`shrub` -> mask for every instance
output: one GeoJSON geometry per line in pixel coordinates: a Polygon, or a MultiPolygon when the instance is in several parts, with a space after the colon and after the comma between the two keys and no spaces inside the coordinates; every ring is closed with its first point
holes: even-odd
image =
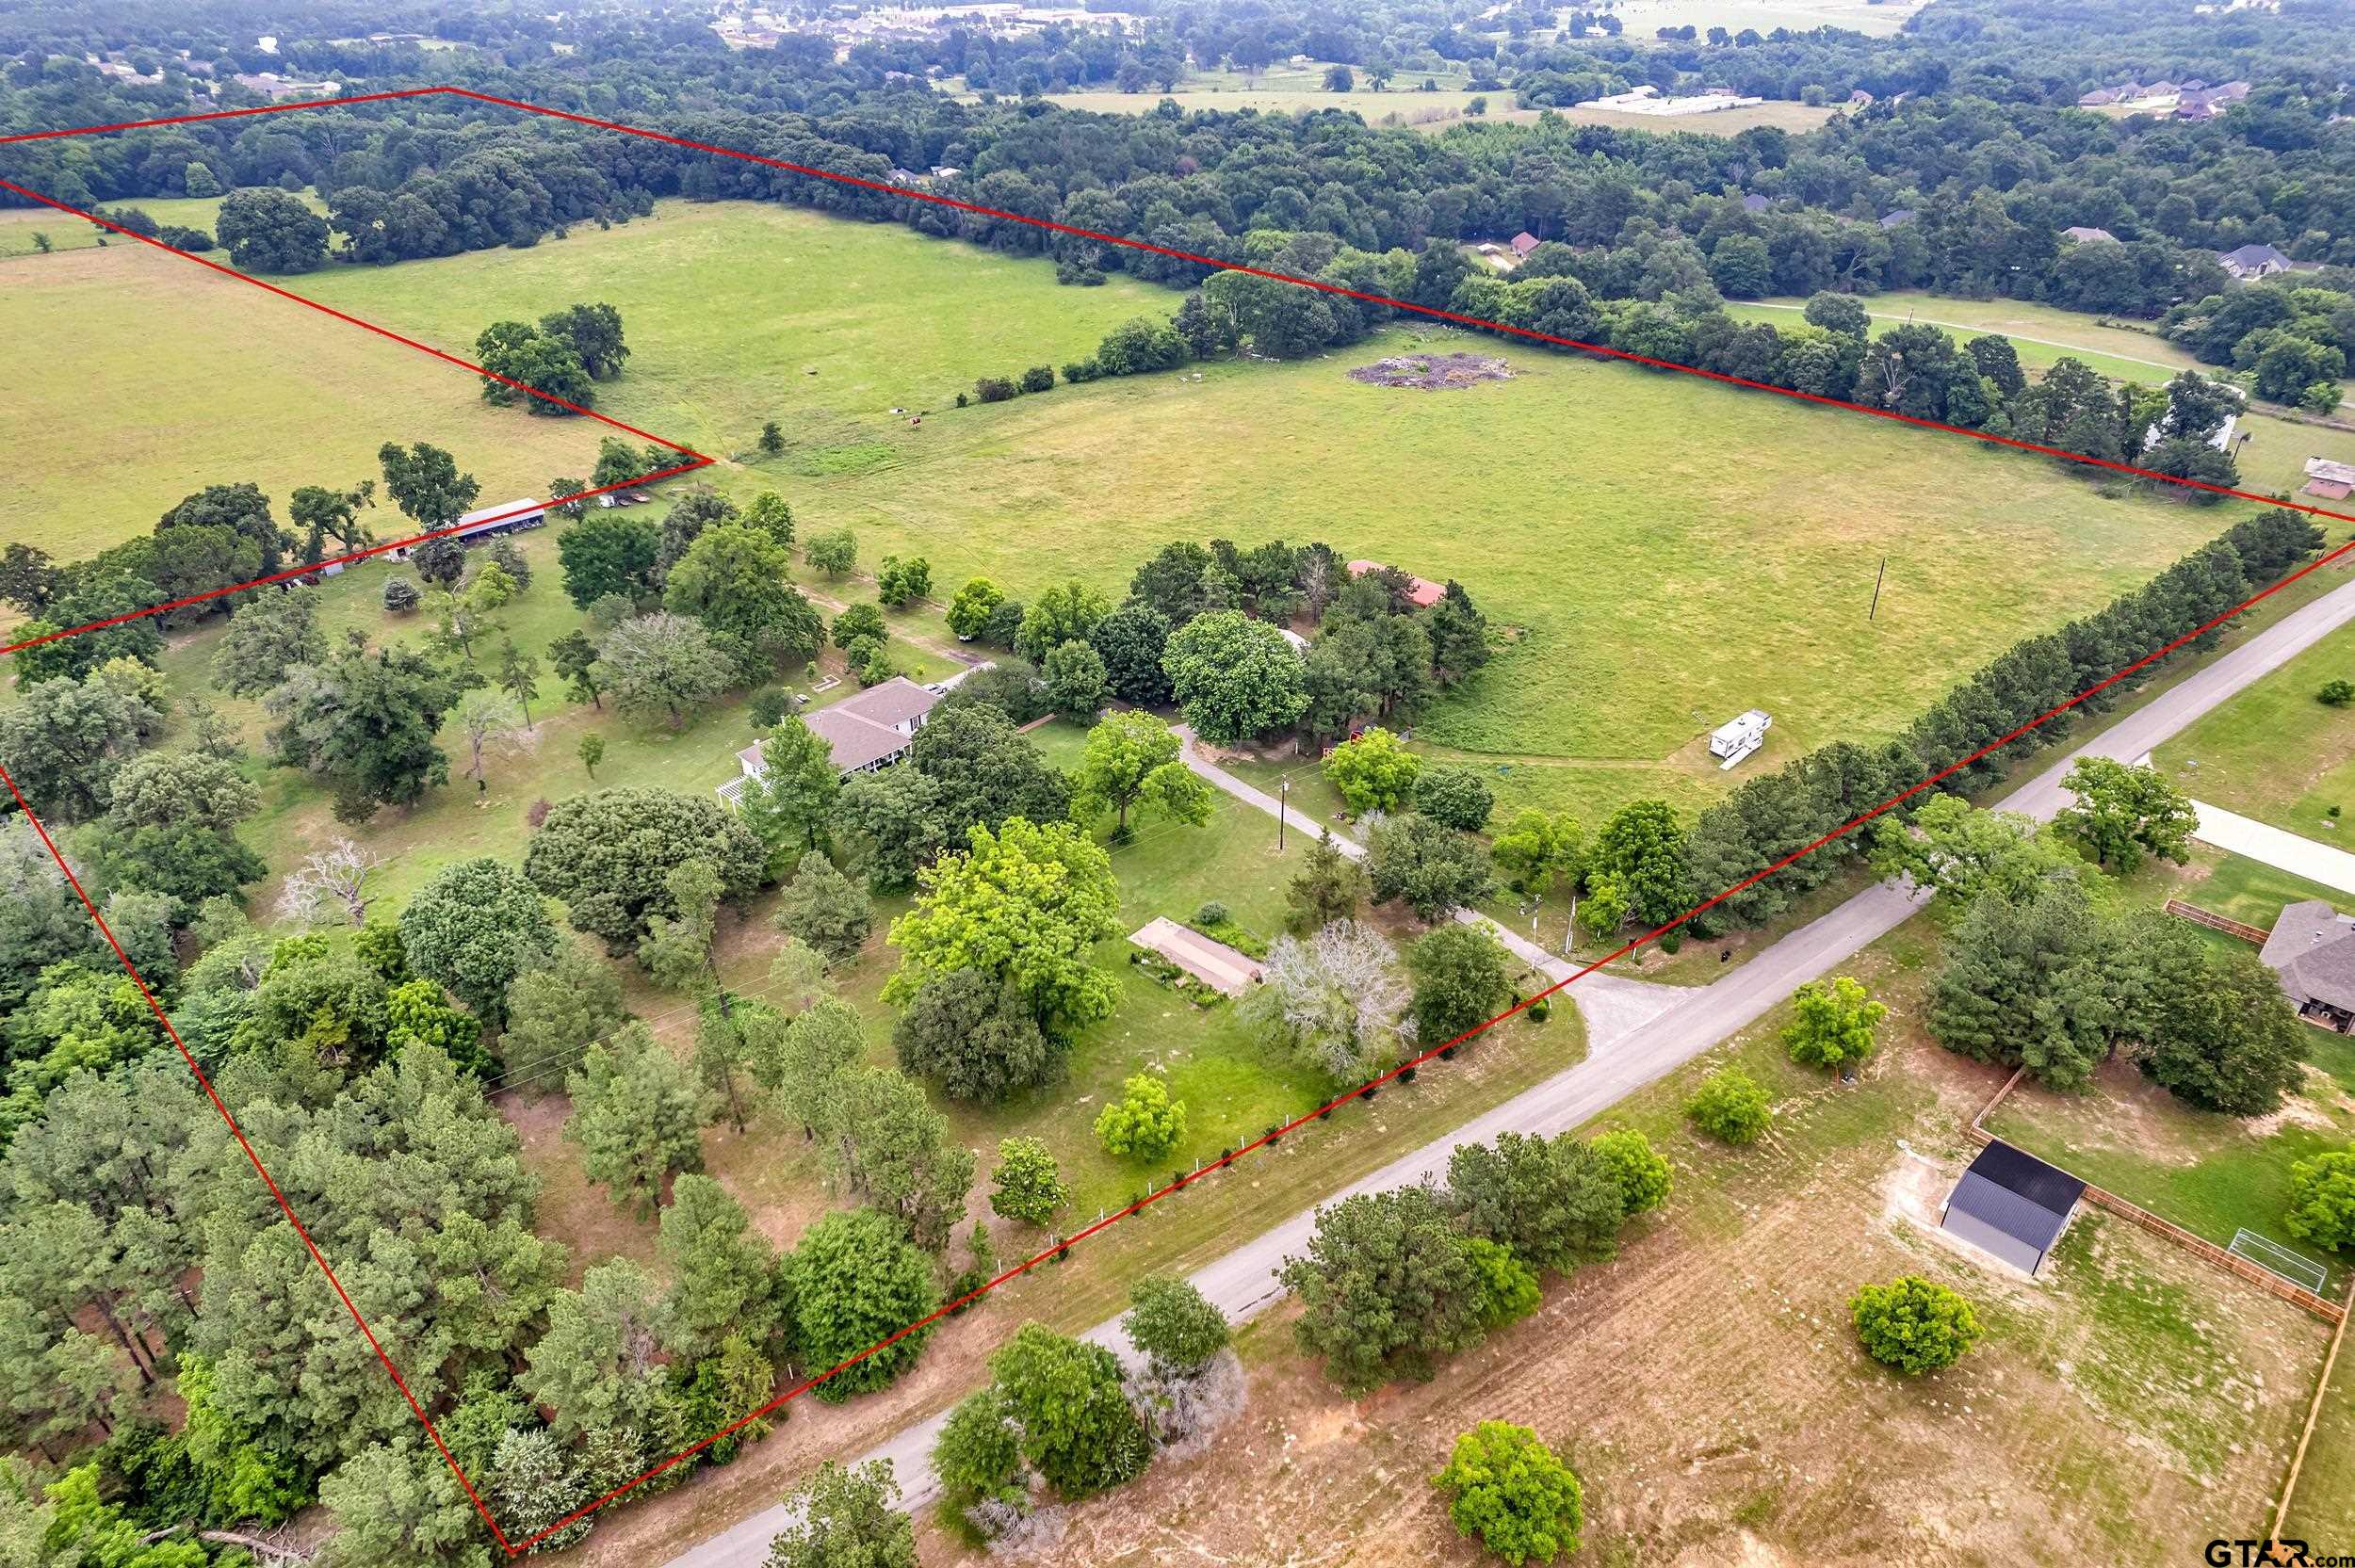
{"type": "Polygon", "coordinates": [[[779,687],[765,687],[753,695],[748,703],[748,712],[755,728],[763,730],[773,729],[787,713],[793,711],[789,695],[779,687]]]}
{"type": "Polygon", "coordinates": [[[2288,1217],[2284,1222],[2291,1234],[2322,1249],[2340,1251],[2355,1249],[2355,1146],[2346,1150],[2327,1152],[2291,1166],[2288,1217]]]}
{"type": "Polygon", "coordinates": [[[1208,900],[1198,907],[1193,923],[1199,927],[1211,927],[1223,924],[1229,918],[1229,912],[1225,904],[1217,900],[1208,900]]]}
{"type": "Polygon", "coordinates": [[[1449,1516],[1462,1536],[1477,1536],[1491,1553],[1518,1565],[1533,1559],[1550,1563],[1556,1556],[1577,1554],[1583,1522],[1583,1493],[1578,1476],[1542,1443],[1532,1429],[1498,1421],[1485,1421],[1457,1438],[1449,1464],[1431,1479],[1433,1485],[1451,1495],[1449,1516]]]}
{"type": "Polygon", "coordinates": [[[974,390],[979,400],[984,404],[1000,402],[1012,399],[1016,394],[1017,389],[1012,380],[1002,378],[983,377],[977,380],[974,390]]]}
{"type": "Polygon", "coordinates": [[[1051,390],[1055,382],[1055,373],[1050,365],[1035,365],[1026,369],[1020,376],[1019,390],[1024,393],[1037,393],[1051,390]]]}
{"type": "Polygon", "coordinates": [[[1103,1150],[1115,1156],[1152,1160],[1166,1155],[1183,1135],[1187,1119],[1186,1105],[1170,1099],[1165,1083],[1148,1075],[1136,1075],[1127,1079],[1121,1100],[1105,1105],[1094,1126],[1103,1150]]]}
{"type": "Polygon", "coordinates": [[[1623,1213],[1629,1217],[1660,1206],[1673,1187],[1669,1163],[1653,1149],[1645,1134],[1634,1128],[1619,1128],[1600,1134],[1590,1140],[1589,1147],[1617,1183],[1622,1196],[1623,1213]]]}
{"type": "Polygon", "coordinates": [[[1686,1107],[1686,1116],[1701,1130],[1727,1142],[1742,1145],[1756,1142],[1770,1123],[1772,1112],[1766,1091],[1740,1068],[1727,1067],[1709,1075],[1686,1107]]]}
{"type": "Polygon", "coordinates": [[[420,592],[415,584],[405,576],[396,576],[387,580],[382,590],[382,601],[384,610],[396,613],[405,613],[414,609],[420,601],[420,592]]]}
{"type": "Polygon", "coordinates": [[[1883,1285],[1866,1285],[1851,1300],[1851,1312],[1862,1347],[1874,1359],[1910,1377],[1952,1366],[1982,1334],[1970,1303],[1950,1288],[1909,1274],[1883,1285]]]}
{"type": "Polygon", "coordinates": [[[2337,706],[2346,706],[2355,702],[2355,683],[2345,679],[2333,679],[2324,684],[2317,693],[2317,700],[2327,705],[2337,706]]]}

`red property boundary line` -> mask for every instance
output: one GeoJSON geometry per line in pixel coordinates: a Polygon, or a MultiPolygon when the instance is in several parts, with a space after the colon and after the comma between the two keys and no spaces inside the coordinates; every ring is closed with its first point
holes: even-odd
{"type": "MultiPolygon", "coordinates": [[[[495,1539],[511,1559],[786,1403],[1204,1176],[1224,1169],[1660,938],[2152,665],[2355,548],[2355,541],[2331,551],[2096,684],[1496,1016],[1280,1126],[1015,1265],[875,1345],[784,1390],[760,1407],[520,1541],[509,1540],[349,1297],[18,785],[0,766],[0,778],[432,1442],[495,1539]]],[[[1235,265],[1180,251],[448,86],[0,137],[0,145],[445,93],[1224,270],[1236,271],[1450,322],[1925,428],[2174,485],[2354,524],[2355,516],[1390,299],[1314,279],[1235,265]]],[[[0,187],[145,243],[479,375],[491,376],[477,364],[0,178],[0,187]]],[[[436,530],[171,603],[0,648],[4,654],[307,574],[455,531],[436,530]]],[[[710,465],[716,460],[503,377],[490,378],[669,448],[693,460],[631,484],[710,465]]],[[[622,487],[584,491],[565,501],[622,487]]]]}

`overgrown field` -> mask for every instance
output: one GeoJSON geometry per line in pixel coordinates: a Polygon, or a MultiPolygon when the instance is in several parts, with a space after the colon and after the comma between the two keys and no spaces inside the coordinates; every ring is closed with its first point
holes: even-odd
{"type": "Polygon", "coordinates": [[[1444,1366],[1433,1382],[1348,1401],[1299,1358],[1282,1312],[1245,1336],[1253,1404],[1202,1460],[1160,1465],[1117,1500],[1075,1509],[1051,1568],[1185,1560],[1466,1565],[1488,1560],[1456,1538],[1426,1477],[1440,1467],[1455,1434],[1485,1418],[1530,1424],[1584,1477],[1586,1561],[1607,1564],[2138,1560],[2152,1543],[2263,1532],[2327,1337],[2325,1326],[2115,1220],[2082,1213],[2043,1277],[2032,1283],[1937,1235],[1938,1204],[1970,1154],[1958,1128],[2000,1077],[1927,1044],[1916,1027],[1925,932],[1918,921],[1860,957],[1852,970],[1893,1007],[1891,1048],[1850,1088],[1788,1063],[1775,1037],[1780,1012],[1602,1119],[1642,1127],[1673,1162],[1677,1187],[1662,1218],[1638,1224],[1620,1258],[1554,1285],[1537,1316],[1444,1366]],[[1945,1282],[1972,1300],[1988,1337],[1954,1369],[1916,1382],[1887,1373],[1858,1351],[1845,1303],[1856,1288],[1906,1271],[1945,1282]],[[1680,1114],[1696,1078],[1736,1059],[1776,1094],[1777,1123],[1758,1148],[1735,1151],[1695,1135],[1680,1114]]]}

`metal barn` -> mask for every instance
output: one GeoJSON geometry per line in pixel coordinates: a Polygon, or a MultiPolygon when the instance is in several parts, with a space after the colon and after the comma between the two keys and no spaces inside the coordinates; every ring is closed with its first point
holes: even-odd
{"type": "Polygon", "coordinates": [[[1942,1229],[2034,1275],[2040,1269],[2085,1188],[2086,1183],[1998,1140],[1984,1148],[1959,1180],[1943,1208],[1942,1229]]]}

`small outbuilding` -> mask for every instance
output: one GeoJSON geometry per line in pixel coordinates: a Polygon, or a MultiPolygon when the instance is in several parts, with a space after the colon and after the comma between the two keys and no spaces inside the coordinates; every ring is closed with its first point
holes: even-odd
{"type": "Polygon", "coordinates": [[[1999,1140],[1984,1147],[1958,1181],[1943,1208],[1941,1229],[2033,1275],[2038,1272],[2060,1236],[2086,1187],[2085,1182],[1999,1140]]]}
{"type": "Polygon", "coordinates": [[[1758,750],[1771,727],[1772,718],[1763,710],[1750,709],[1712,731],[1708,749],[1711,755],[1721,759],[1721,769],[1730,768],[1758,750]]]}
{"type": "Polygon", "coordinates": [[[1525,257],[1541,243],[1536,236],[1525,230],[1514,235],[1509,243],[1512,250],[1518,257],[1525,257]]]}

